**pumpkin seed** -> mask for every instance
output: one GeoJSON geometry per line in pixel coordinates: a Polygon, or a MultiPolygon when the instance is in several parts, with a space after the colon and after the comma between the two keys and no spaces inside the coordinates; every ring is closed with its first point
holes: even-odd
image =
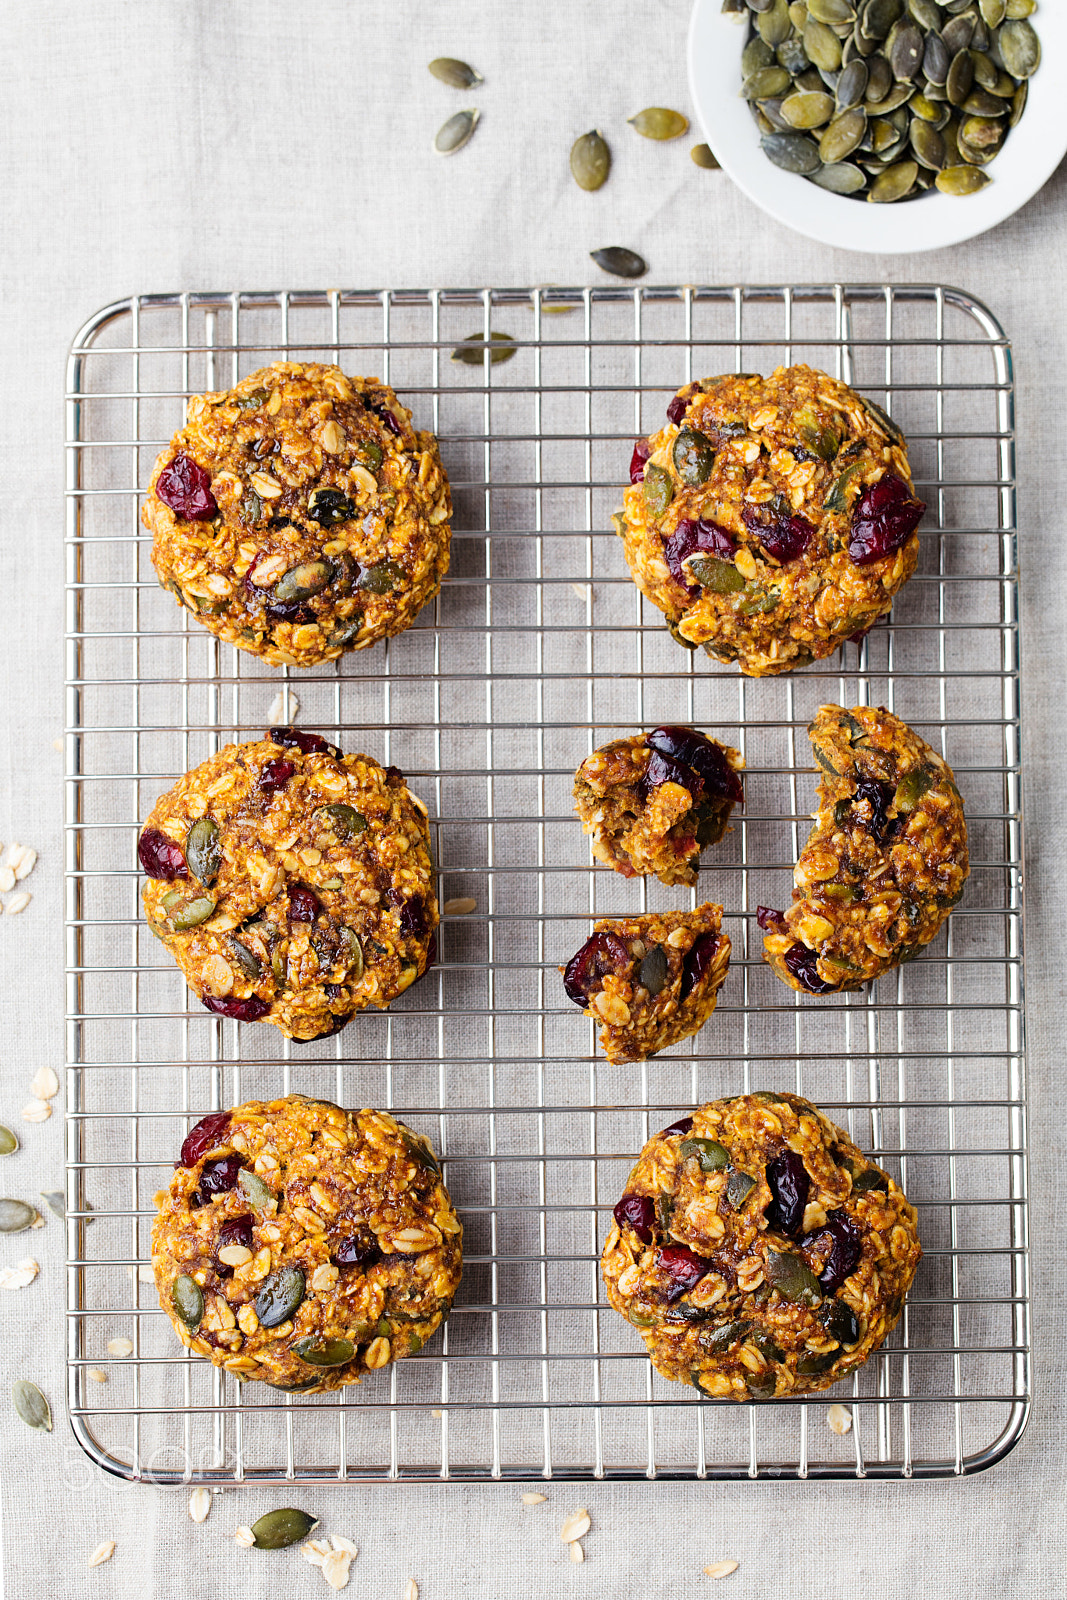
{"type": "Polygon", "coordinates": [[[0,1125],[0,1156],[14,1153],[19,1147],[19,1142],[14,1132],[6,1127],[0,1125]]]}
{"type": "Polygon", "coordinates": [[[968,116],[960,126],[958,135],[960,142],[980,151],[995,150],[1001,143],[1004,132],[1004,125],[998,120],[977,116],[968,116]]]}
{"type": "Polygon", "coordinates": [[[1023,81],[1015,92],[1012,99],[1012,107],[1009,116],[1009,126],[1015,128],[1022,115],[1026,105],[1028,94],[1028,81],[1023,81]]]}
{"type": "Polygon", "coordinates": [[[21,1232],[40,1220],[40,1213],[36,1208],[22,1201],[11,1199],[0,1199],[0,1232],[9,1233],[21,1232]]]}
{"type": "Polygon", "coordinates": [[[879,1169],[871,1168],[858,1174],[853,1178],[852,1187],[852,1192],[857,1193],[877,1190],[888,1193],[888,1179],[879,1169]]]}
{"type": "Polygon", "coordinates": [[[788,36],[792,26],[788,6],[788,0],[772,0],[772,4],[756,18],[756,27],[761,37],[769,44],[777,46],[788,36]]]}
{"type": "Polygon", "coordinates": [[[861,108],[855,107],[841,113],[832,120],[820,139],[818,153],[821,161],[825,164],[839,163],[859,147],[867,131],[867,115],[861,108]]]}
{"type": "Polygon", "coordinates": [[[973,61],[969,50],[961,49],[953,58],[949,68],[945,86],[949,103],[960,107],[971,91],[973,83],[973,61]]]}
{"type": "Polygon", "coordinates": [[[738,1169],[732,1169],[729,1175],[726,1186],[726,1196],[728,1202],[734,1210],[739,1210],[753,1189],[757,1187],[756,1180],[746,1173],[738,1169]]]}
{"type": "Polygon", "coordinates": [[[275,1198],[273,1191],[262,1178],[248,1169],[243,1168],[239,1171],[237,1181],[239,1187],[253,1206],[260,1207],[265,1205],[275,1198]]]}
{"type": "Polygon", "coordinates": [[[782,116],[792,127],[809,130],[820,127],[828,121],[834,110],[835,104],[834,98],[829,94],[817,92],[799,92],[790,95],[783,100],[781,108],[782,116]]]}
{"type": "Polygon", "coordinates": [[[296,1508],[280,1508],[264,1515],[250,1526],[256,1548],[275,1549],[285,1548],[302,1541],[318,1526],[319,1520],[296,1508]]]}
{"type": "Polygon", "coordinates": [[[363,973],[364,965],[362,945],[358,936],[355,931],[346,925],[341,925],[340,932],[344,954],[352,980],[358,982],[363,973]]]}
{"type": "Polygon", "coordinates": [[[361,571],[357,586],[360,590],[364,590],[377,594],[390,593],[405,577],[404,569],[394,560],[385,560],[361,571]]]}
{"type": "Polygon", "coordinates": [[[41,1390],[29,1380],[16,1380],[12,1386],[12,1398],[15,1411],[22,1421],[35,1430],[50,1432],[53,1426],[51,1410],[48,1402],[41,1390]]]}
{"type": "Polygon", "coordinates": [[[941,85],[945,83],[951,60],[950,52],[939,34],[932,32],[927,36],[924,52],[922,67],[924,77],[930,83],[941,85]]]}
{"type": "Polygon", "coordinates": [[[954,57],[961,49],[969,49],[974,34],[975,16],[972,12],[966,14],[953,16],[941,31],[941,36],[950,54],[954,57]]]}
{"type": "Polygon", "coordinates": [[[645,510],[648,515],[655,518],[662,517],[670,504],[674,494],[674,485],[669,473],[663,468],[655,464],[649,464],[646,468],[642,488],[642,497],[645,510]]]}
{"type": "Polygon", "coordinates": [[[699,487],[705,483],[713,470],[715,458],[715,450],[707,436],[699,430],[684,428],[679,433],[674,442],[672,453],[673,463],[683,484],[689,487],[699,487]]]}
{"type": "Polygon", "coordinates": [[[693,146],[690,152],[691,160],[699,167],[706,170],[715,170],[720,169],[720,164],[708,144],[704,143],[693,146]]]}
{"type": "Polygon", "coordinates": [[[799,35],[793,34],[780,45],[775,52],[775,57],[779,65],[786,69],[799,85],[801,77],[807,77],[811,64],[799,35]]]}
{"type": "Polygon", "coordinates": [[[516,341],[506,333],[491,331],[488,341],[476,334],[467,337],[452,351],[450,359],[454,362],[481,368],[487,355],[491,365],[504,363],[512,358],[518,348],[516,341]]]}
{"type": "Polygon", "coordinates": [[[927,32],[940,29],[943,23],[943,18],[940,6],[933,0],[908,0],[907,7],[908,12],[914,21],[927,32]]]}
{"type": "Polygon", "coordinates": [[[192,1332],[196,1331],[203,1317],[205,1306],[203,1291],[198,1283],[188,1274],[180,1274],[175,1281],[172,1291],[171,1300],[173,1308],[180,1319],[192,1332]]]}
{"type": "Polygon", "coordinates": [[[818,1279],[798,1255],[768,1250],[766,1258],[766,1275],[768,1283],[786,1300],[809,1307],[819,1303],[824,1296],[818,1279]]]}
{"type": "Polygon", "coordinates": [[[812,181],[830,192],[842,195],[852,195],[864,188],[866,181],[865,174],[858,168],[848,163],[834,163],[823,166],[819,172],[813,174],[812,181]]]}
{"type": "Polygon", "coordinates": [[[469,89],[483,82],[483,76],[465,62],[454,58],[442,57],[433,59],[428,65],[428,70],[437,79],[450,87],[461,89],[469,89]]]}
{"type": "Polygon", "coordinates": [[[329,642],[331,646],[343,646],[349,644],[357,637],[362,625],[362,613],[356,613],[352,618],[341,622],[335,627],[331,633],[329,642]]]}
{"type": "Polygon", "coordinates": [[[205,887],[210,887],[217,876],[222,858],[222,852],[217,824],[209,817],[202,817],[191,825],[186,838],[186,855],[187,863],[193,874],[205,887]]]}
{"type": "Polygon", "coordinates": [[[570,170],[579,187],[590,192],[598,190],[608,178],[611,164],[610,149],[599,130],[592,130],[575,140],[570,153],[570,170]]]}
{"type": "Polygon", "coordinates": [[[884,429],[894,443],[903,448],[905,443],[904,436],[891,417],[885,410],[867,396],[860,395],[861,402],[868,413],[879,426],[884,429]]]}
{"type": "Polygon", "coordinates": [[[62,1191],[41,1191],[41,1195],[45,1200],[50,1210],[61,1220],[65,1220],[66,1216],[65,1197],[62,1191]]]}
{"type": "Polygon", "coordinates": [[[368,825],[367,819],[352,806],[345,804],[327,804],[317,808],[313,816],[322,820],[320,824],[334,834],[339,841],[344,841],[365,831],[368,825]]]}
{"type": "Polygon", "coordinates": [[[916,159],[922,166],[934,171],[940,171],[944,164],[946,152],[945,143],[939,131],[929,123],[918,118],[913,118],[910,131],[910,143],[916,159]]]}
{"type": "Polygon", "coordinates": [[[886,52],[891,69],[898,82],[909,82],[917,76],[923,60],[925,45],[924,37],[919,28],[910,23],[897,23],[894,27],[888,40],[886,52]]]}
{"type": "Polygon", "coordinates": [[[776,65],[776,51],[761,38],[758,34],[754,34],[743,49],[741,60],[741,71],[742,79],[749,77],[752,73],[763,68],[776,65]]]}
{"type": "Polygon", "coordinates": [[[229,941],[229,947],[240,969],[244,976],[254,981],[259,977],[262,969],[258,958],[251,949],[236,938],[231,937],[229,941]]]}
{"type": "Polygon", "coordinates": [[[887,60],[880,54],[874,54],[866,62],[868,75],[866,91],[866,103],[880,103],[888,94],[894,83],[892,72],[887,60]]]}
{"type": "Polygon", "coordinates": [[[180,911],[171,916],[171,924],[175,931],[187,931],[205,922],[215,911],[216,901],[208,896],[201,896],[188,901],[180,911]]]}
{"type": "Polygon", "coordinates": [[[903,13],[903,0],[867,0],[859,20],[859,26],[863,34],[869,39],[880,41],[885,40],[893,26],[898,22],[903,13]]]}
{"type": "Polygon", "coordinates": [[[265,1281],[255,1303],[256,1314],[262,1327],[275,1328],[287,1320],[303,1301],[305,1294],[305,1275],[299,1268],[283,1267],[271,1274],[265,1281]]]}
{"type": "Polygon", "coordinates": [[[465,110],[456,113],[447,120],[439,130],[433,142],[433,151],[440,155],[450,155],[456,153],[469,142],[480,118],[480,112],[476,110],[465,110]]]}
{"type": "Polygon", "coordinates": [[[901,162],[885,169],[873,181],[868,196],[869,201],[875,203],[891,203],[901,199],[912,191],[918,171],[918,164],[913,160],[901,162]]]}
{"type": "Polygon", "coordinates": [[[659,142],[677,138],[689,130],[689,120],[679,112],[663,107],[648,107],[627,120],[629,124],[642,136],[659,142]]]}
{"type": "Polygon", "coordinates": [[[638,974],[638,983],[654,996],[660,993],[668,981],[669,969],[668,961],[663,947],[655,944],[647,953],[641,963],[638,974]]]}
{"type": "Polygon", "coordinates": [[[761,139],[761,148],[773,163],[784,171],[801,175],[810,175],[816,172],[820,165],[820,150],[813,140],[801,134],[774,133],[761,139]]]}
{"type": "Polygon", "coordinates": [[[935,783],[935,774],[930,768],[922,767],[906,775],[898,783],[893,798],[893,808],[900,814],[909,815],[915,808],[919,801],[935,783]]]}
{"type": "Polygon", "coordinates": [[[867,63],[859,58],[854,58],[843,70],[839,77],[835,92],[836,105],[839,110],[846,110],[857,105],[863,100],[868,87],[870,74],[867,63]]]}
{"type": "Polygon", "coordinates": [[[308,1337],[295,1341],[291,1347],[294,1353],[307,1364],[324,1367],[332,1367],[341,1365],[351,1360],[355,1351],[355,1346],[348,1338],[322,1340],[312,1337],[308,1337]]]}
{"type": "Polygon", "coordinates": [[[814,65],[822,70],[833,72],[840,71],[842,64],[842,49],[841,42],[831,28],[810,18],[803,28],[802,38],[805,51],[814,65]]]}
{"type": "Polygon", "coordinates": [[[327,587],[333,576],[333,569],[329,561],[318,560],[299,564],[288,570],[273,588],[274,599],[279,602],[296,602],[308,599],[319,593],[327,587]]]}
{"type": "Polygon", "coordinates": [[[739,592],[745,588],[745,580],[733,563],[713,556],[697,555],[687,559],[684,565],[702,588],[712,593],[724,594],[739,592]]]}
{"type": "Polygon", "coordinates": [[[616,246],[600,249],[590,253],[593,260],[604,271],[623,278],[636,278],[644,275],[648,271],[647,264],[639,254],[625,247],[616,246]]]}
{"type": "Polygon", "coordinates": [[[1037,0],[1007,0],[1006,15],[1007,19],[1017,19],[1028,18],[1037,10],[1037,0]]]}
{"type": "Polygon", "coordinates": [[[851,27],[855,20],[856,14],[849,0],[807,0],[808,15],[816,21],[828,25],[847,24],[851,27]]]}
{"type": "Polygon", "coordinates": [[[682,1161],[695,1156],[703,1173],[709,1173],[723,1169],[729,1164],[729,1153],[719,1142],[708,1138],[683,1139],[678,1148],[682,1161]]]}
{"type": "Polygon", "coordinates": [[[785,94],[791,88],[791,79],[787,70],[778,66],[759,69],[743,81],[740,93],[742,98],[752,101],[761,101],[785,94]]]}
{"type": "Polygon", "coordinates": [[[969,115],[987,118],[1006,118],[1008,107],[1005,100],[979,87],[972,90],[960,109],[969,115]]]}
{"type": "Polygon", "coordinates": [[[1022,18],[1005,21],[998,34],[998,42],[1005,69],[1015,79],[1028,79],[1037,71],[1041,60],[1041,50],[1038,36],[1029,21],[1022,18]]]}

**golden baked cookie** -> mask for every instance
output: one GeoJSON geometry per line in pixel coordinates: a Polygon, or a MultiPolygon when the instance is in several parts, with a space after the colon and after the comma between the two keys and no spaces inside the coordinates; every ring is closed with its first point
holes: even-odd
{"type": "Polygon", "coordinates": [[[231,390],[191,397],[186,422],[155,463],[141,517],[153,537],[152,559],[160,582],[213,634],[274,664],[311,666],[405,630],[438,589],[449,564],[451,499],[435,436],[412,428],[411,415],[389,386],[376,379],[345,376],[337,366],[283,361],[250,374],[231,390]]]}
{"type": "Polygon", "coordinates": [[[328,1391],[361,1381],[361,1375],[419,1351],[447,1315],[462,1272],[462,1230],[428,1141],[381,1111],[346,1111],[330,1103],[294,1095],[265,1103],[254,1101],[207,1116],[189,1132],[169,1187],[158,1195],[151,1254],[160,1302],[184,1345],[241,1379],[258,1379],[287,1390],[328,1391]]]}
{"type": "Polygon", "coordinates": [[[594,932],[562,970],[566,995],[601,1024],[600,1043],[612,1063],[643,1060],[698,1032],[712,1014],[729,965],[731,942],[721,928],[722,906],[706,903],[689,912],[645,913],[622,919],[601,919],[594,924],[594,932]]]}
{"type": "Polygon", "coordinates": [[[799,992],[816,994],[855,989],[917,955],[934,937],[961,897],[969,869],[966,819],[950,766],[906,724],[884,709],[822,706],[808,729],[819,773],[816,821],[795,867],[792,904],[783,913],[761,906],[756,914],[764,933],[764,956],[781,980],[799,992]]]}
{"type": "Polygon", "coordinates": [[[384,1008],[423,974],[435,956],[438,913],[425,807],[407,789],[402,774],[363,755],[344,756],[318,735],[300,729],[274,728],[258,743],[230,745],[185,775],[154,807],[139,837],[138,858],[148,877],[142,898],[149,926],[171,951],[191,988],[209,1010],[240,1021],[271,1021],[287,1037],[306,1041],[335,1031],[367,1005],[384,1008]]]}
{"type": "Polygon", "coordinates": [[[615,519],[632,577],[645,596],[664,612],[675,638],[751,675],[778,674],[829,655],[889,611],[894,597],[915,569],[919,546],[916,529],[926,507],[914,497],[904,436],[884,411],[840,382],[805,365],[778,369],[768,378],[750,374],[712,378],[683,387],[669,405],[667,426],[635,447],[623,509],[615,519]]]}
{"type": "Polygon", "coordinates": [[[703,1394],[740,1401],[825,1390],[865,1362],[895,1326],[921,1256],[915,1212],[894,1180],[864,1157],[846,1133],[799,1095],[759,1093],[708,1103],[648,1140],[627,1182],[603,1250],[602,1270],[610,1304],[640,1332],[654,1366],[665,1377],[695,1385],[703,1394]]]}
{"type": "Polygon", "coordinates": [[[575,774],[574,797],[584,831],[591,836],[593,856],[626,877],[653,873],[664,884],[695,884],[700,851],[724,837],[733,805],[744,801],[740,775],[744,762],[739,752],[689,727],[661,726],[650,732],[612,741],[590,754],[575,774]]]}

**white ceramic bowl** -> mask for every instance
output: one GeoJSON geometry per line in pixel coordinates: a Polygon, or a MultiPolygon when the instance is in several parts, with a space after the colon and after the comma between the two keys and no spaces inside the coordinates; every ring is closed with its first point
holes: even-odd
{"type": "Polygon", "coordinates": [[[915,202],[881,205],[830,194],[804,178],[779,170],[761,151],[759,132],[746,102],[740,98],[740,57],[749,29],[721,13],[721,0],[695,0],[690,26],[688,50],[691,93],[708,142],[726,173],[757,205],[780,222],[829,246],[881,254],[916,252],[954,245],[984,232],[1010,216],[1041,188],[1067,152],[1067,104],[1061,76],[1067,60],[1067,0],[1044,0],[1032,19],[1042,42],[1042,64],[1030,82],[1028,101],[1023,117],[988,170],[993,181],[981,193],[968,197],[945,196],[934,188],[915,202]]]}

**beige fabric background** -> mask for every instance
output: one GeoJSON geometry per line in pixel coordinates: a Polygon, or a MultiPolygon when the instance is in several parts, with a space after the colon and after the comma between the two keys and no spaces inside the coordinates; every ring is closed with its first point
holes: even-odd
{"type": "MultiPolygon", "coordinates": [[[[1028,957],[1037,1400],[1029,1434],[1005,1464],[976,1480],[939,1484],[550,1487],[548,1507],[521,1512],[514,1487],[225,1492],[202,1528],[188,1523],[184,1495],[113,1483],[84,1461],[63,1419],[63,1237],[54,1221],[32,1241],[43,1268],[38,1284],[1,1304],[5,1380],[32,1373],[57,1408],[55,1433],[34,1435],[0,1407],[3,1559],[7,1593],[147,1595],[156,1600],[328,1592],[295,1554],[267,1557],[232,1546],[232,1527],[287,1499],[307,1504],[362,1546],[348,1594],[398,1600],[411,1574],[424,1600],[587,1593],[605,1600],[699,1592],[703,1564],[730,1554],[743,1564],[722,1590],[736,1600],[1052,1595],[1064,1589],[1064,1357],[1057,1331],[1064,1287],[1064,1162],[1055,1102],[1064,1043],[1062,963],[1057,959],[1064,873],[1062,721],[1063,459],[1060,374],[1065,364],[1063,171],[1007,226],[957,251],[876,261],[815,246],[765,220],[722,176],[696,173],[683,142],[664,150],[629,137],[624,118],[645,103],[689,107],[684,66],[687,0],[368,5],[367,0],[160,5],[143,0],[59,0],[51,8],[11,7],[0,62],[3,324],[0,339],[0,591],[7,597],[0,646],[5,691],[0,729],[0,838],[28,841],[42,852],[27,915],[0,925],[3,963],[0,1120],[15,1119],[37,1064],[62,1061],[62,763],[52,744],[62,730],[62,363],[72,331],[98,306],[129,291],[199,287],[591,282],[590,248],[623,241],[647,255],[651,281],[940,280],[961,285],[991,305],[1014,339],[1018,382],[1027,737],[1028,957]],[[484,71],[483,124],[462,158],[435,161],[428,142],[458,99],[424,72],[438,53],[467,56],[484,71]],[[566,174],[570,140],[594,123],[614,133],[615,173],[601,194],[581,195],[566,174]],[[584,1568],[571,1568],[555,1534],[565,1512],[584,1501],[595,1519],[584,1568]],[[83,1561],[101,1538],[119,1540],[114,1561],[90,1576],[83,1561]]],[[[62,1183],[60,1117],[27,1132],[23,1152],[4,1168],[5,1192],[30,1194],[62,1183]]]]}

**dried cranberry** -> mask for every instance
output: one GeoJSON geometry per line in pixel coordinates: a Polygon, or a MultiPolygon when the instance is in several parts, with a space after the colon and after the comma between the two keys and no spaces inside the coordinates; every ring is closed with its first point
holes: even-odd
{"type": "Polygon", "coordinates": [[[682,726],[660,726],[646,736],[646,743],[654,750],[693,769],[703,780],[707,793],[738,803],[743,802],[743,791],[740,777],[730,766],[722,749],[696,730],[682,726]]]}
{"type": "Polygon", "coordinates": [[[853,510],[848,549],[854,563],[864,565],[893,554],[905,545],[921,521],[927,506],[912,495],[906,483],[896,475],[888,474],[863,492],[857,500],[853,510]]]}
{"type": "Polygon", "coordinates": [[[645,465],[651,453],[651,447],[646,439],[638,439],[635,443],[629,469],[630,481],[632,485],[643,481],[645,470],[645,465]]]}
{"type": "Polygon", "coordinates": [[[810,1179],[801,1157],[794,1151],[788,1150],[767,1164],[766,1175],[773,1199],[764,1211],[769,1227],[789,1238],[796,1238],[801,1231],[804,1213],[810,1190],[810,1179]]]}
{"type": "Polygon", "coordinates": [[[707,933],[698,938],[684,958],[679,998],[684,1001],[703,979],[711,967],[720,942],[717,933],[707,933]]]}
{"type": "Polygon", "coordinates": [[[188,878],[186,861],[182,848],[158,829],[150,827],[144,829],[139,838],[137,854],[141,867],[149,877],[165,881],[188,878]]]}
{"type": "Polygon", "coordinates": [[[304,602],[296,601],[272,603],[267,606],[265,613],[267,620],[274,622],[288,622],[296,624],[305,624],[314,621],[315,615],[313,609],[304,602]]]}
{"type": "Polygon", "coordinates": [[[366,400],[365,404],[367,409],[380,418],[394,435],[400,435],[402,431],[401,426],[394,413],[381,402],[377,403],[366,400]]]}
{"type": "Polygon", "coordinates": [[[666,413],[669,421],[673,424],[679,424],[685,415],[688,407],[688,401],[680,395],[676,395],[668,404],[666,413]]]}
{"type": "Polygon", "coordinates": [[[798,943],[785,952],[784,962],[788,970],[809,993],[818,994],[833,992],[834,986],[823,979],[817,971],[817,957],[816,952],[798,943]]]}
{"type": "Polygon", "coordinates": [[[223,1248],[234,1245],[239,1245],[251,1250],[253,1245],[253,1218],[251,1214],[244,1213],[227,1219],[220,1226],[216,1240],[216,1253],[223,1248]]]}
{"type": "Polygon", "coordinates": [[[736,549],[735,540],[729,531],[709,519],[682,519],[664,543],[664,555],[673,577],[692,592],[699,586],[692,584],[681,564],[690,556],[697,553],[708,554],[727,560],[732,560],[736,549]]]}
{"type": "Polygon", "coordinates": [[[665,1294],[667,1304],[674,1304],[687,1292],[693,1288],[712,1267],[712,1263],[683,1246],[673,1245],[660,1248],[655,1262],[671,1279],[665,1294]]]}
{"type": "Polygon", "coordinates": [[[614,1220],[621,1227],[628,1224],[643,1243],[648,1244],[652,1242],[652,1231],[655,1218],[655,1208],[653,1200],[649,1196],[632,1194],[623,1196],[613,1209],[614,1220]]]}
{"type": "Polygon", "coordinates": [[[884,843],[895,824],[890,822],[887,816],[888,808],[892,802],[895,791],[892,785],[875,779],[860,778],[856,784],[855,801],[860,802],[866,801],[871,806],[871,817],[870,830],[879,844],[884,843]]]}
{"type": "Polygon", "coordinates": [[[336,756],[340,752],[320,735],[290,727],[272,727],[267,730],[266,737],[273,743],[289,747],[295,747],[305,754],[318,753],[328,753],[336,756]]]}
{"type": "Polygon", "coordinates": [[[391,765],[384,768],[387,783],[392,787],[401,787],[405,786],[405,781],[403,772],[396,766],[391,765]]]}
{"type": "Polygon", "coordinates": [[[645,769],[637,785],[637,793],[642,804],[647,803],[650,794],[657,788],[669,782],[677,784],[686,789],[696,801],[703,795],[704,786],[703,779],[689,767],[653,749],[645,769]]]}
{"type": "Polygon", "coordinates": [[[238,1175],[242,1166],[241,1156],[232,1154],[218,1160],[206,1163],[202,1169],[199,1190],[201,1201],[205,1203],[213,1196],[231,1191],[236,1186],[238,1175]]]}
{"type": "Polygon", "coordinates": [[[189,1168],[194,1166],[207,1151],[225,1142],[224,1136],[229,1125],[232,1113],[228,1110],[211,1113],[196,1124],[188,1133],[181,1147],[179,1166],[189,1168]]]}
{"type": "Polygon", "coordinates": [[[295,773],[295,765],[291,762],[283,760],[272,760],[264,764],[258,783],[259,792],[271,795],[282,791],[295,773]]]}
{"type": "Polygon", "coordinates": [[[211,477],[209,472],[184,453],[179,453],[163,470],[157,479],[155,491],[159,499],[183,518],[192,521],[207,520],[217,515],[218,505],[211,491],[211,477]]]}
{"type": "Polygon", "coordinates": [[[373,1238],[367,1239],[356,1235],[343,1238],[334,1249],[332,1258],[335,1264],[341,1266],[369,1266],[381,1259],[381,1253],[373,1238]]]}
{"type": "Polygon", "coordinates": [[[324,986],[325,995],[328,1000],[335,1000],[343,996],[345,991],[344,985],[331,982],[327,982],[324,986]]]}
{"type": "Polygon", "coordinates": [[[394,905],[399,904],[399,919],[401,931],[413,937],[425,935],[428,930],[425,905],[421,896],[416,896],[408,900],[393,899],[391,894],[390,899],[394,905]]]}
{"type": "Polygon", "coordinates": [[[757,923],[761,930],[782,933],[789,931],[782,912],[766,906],[758,906],[756,910],[757,923]]]}
{"type": "Polygon", "coordinates": [[[661,1131],[661,1137],[676,1135],[683,1136],[691,1130],[694,1120],[692,1116],[688,1116],[680,1119],[661,1131]]]}
{"type": "Polygon", "coordinates": [[[266,1015],[270,1009],[269,1004],[254,994],[246,999],[210,997],[205,997],[202,1002],[205,1007],[214,1014],[240,1021],[255,1021],[266,1015]]]}
{"type": "Polygon", "coordinates": [[[312,923],[321,912],[321,904],[314,892],[308,886],[296,884],[289,888],[289,917],[292,922],[312,923]]]}
{"type": "Polygon", "coordinates": [[[852,643],[858,646],[865,640],[878,619],[874,619],[876,620],[868,625],[868,626],[853,633],[848,636],[848,642],[852,643]]]}
{"type": "Polygon", "coordinates": [[[819,1276],[820,1285],[827,1294],[833,1293],[853,1272],[861,1259],[862,1247],[858,1228],[845,1211],[838,1210],[829,1213],[825,1225],[804,1237],[801,1248],[819,1248],[828,1235],[830,1240],[830,1247],[819,1276]]]}
{"type": "Polygon", "coordinates": [[[786,506],[773,501],[759,506],[746,504],[742,512],[742,518],[750,532],[757,538],[763,550],[777,562],[784,564],[797,559],[806,549],[815,531],[814,527],[804,518],[791,514],[786,506]]]}
{"type": "Polygon", "coordinates": [[[563,974],[564,988],[569,998],[583,1007],[592,995],[603,988],[602,980],[608,973],[624,974],[632,969],[634,960],[627,947],[618,936],[608,931],[594,932],[568,963],[563,974]]]}

